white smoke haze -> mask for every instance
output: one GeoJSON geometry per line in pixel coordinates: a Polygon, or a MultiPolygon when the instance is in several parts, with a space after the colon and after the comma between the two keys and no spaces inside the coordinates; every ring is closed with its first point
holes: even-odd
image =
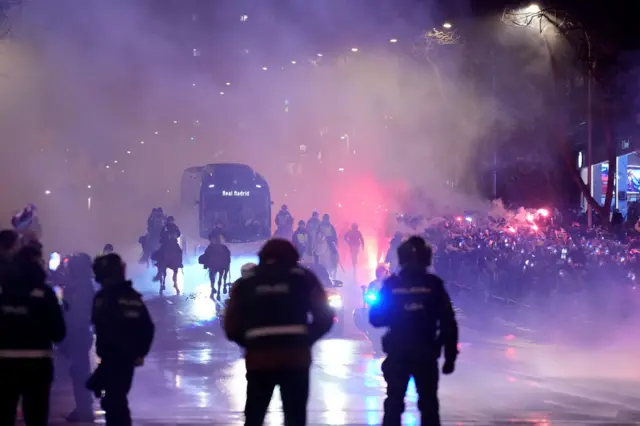
{"type": "MultiPolygon", "coordinates": [[[[233,2],[216,2],[215,8],[205,2],[173,3],[85,0],[25,3],[10,39],[4,40],[0,59],[1,121],[4,133],[2,177],[13,182],[2,194],[5,218],[30,200],[39,205],[45,228],[45,242],[68,249],[96,250],[106,242],[131,244],[144,230],[144,220],[151,208],[159,205],[189,221],[178,207],[181,172],[189,166],[225,161],[247,163],[268,178],[276,207],[287,202],[297,219],[307,219],[312,209],[332,214],[338,223],[360,221],[377,230],[387,218],[376,210],[399,211],[412,188],[425,187],[433,214],[491,207],[472,182],[476,170],[487,166],[478,149],[493,132],[499,131],[499,140],[507,140],[521,118],[533,119],[543,114],[542,95],[533,100],[540,86],[523,84],[544,73],[543,59],[512,59],[505,49],[495,56],[494,76],[513,96],[493,103],[490,88],[477,83],[467,70],[469,50],[465,50],[464,37],[455,45],[441,45],[423,35],[431,28],[440,28],[437,7],[429,4],[411,12],[398,3],[382,2],[377,13],[364,2],[338,2],[293,6],[285,13],[279,4],[264,1],[257,10],[245,11],[233,2]],[[446,181],[467,181],[462,190],[446,181]],[[418,24],[416,16],[428,16],[418,24]],[[307,147],[302,159],[300,145],[307,147]]],[[[493,32],[508,31],[494,24],[493,32]]]]}
{"type": "MultiPolygon", "coordinates": [[[[527,211],[510,212],[500,203],[491,204],[473,183],[474,172],[488,167],[479,149],[490,135],[503,150],[522,123],[542,127],[557,106],[550,107],[548,93],[556,88],[549,74],[548,46],[523,30],[500,26],[498,18],[477,31],[499,42],[492,61],[486,61],[487,52],[465,49],[463,36],[457,45],[443,45],[419,39],[431,28],[440,28],[435,5],[397,15],[398,1],[381,2],[373,9],[368,1],[301,2],[285,13],[278,2],[262,1],[259,10],[244,11],[236,2],[167,2],[112,0],[26,1],[11,36],[0,43],[0,123],[4,140],[0,147],[0,178],[4,181],[0,214],[6,220],[29,201],[39,205],[46,245],[53,250],[98,252],[106,242],[129,248],[145,230],[145,220],[151,209],[158,206],[179,217],[179,225],[186,230],[195,229],[195,215],[188,216],[178,206],[181,172],[188,167],[226,161],[247,163],[269,180],[276,208],[286,202],[297,219],[307,219],[313,209],[331,214],[340,232],[352,222],[359,222],[367,240],[378,239],[395,212],[410,209],[429,218],[472,210],[525,222],[527,211]],[[497,82],[497,103],[492,100],[491,78],[473,78],[474,73],[490,76],[497,82]],[[425,198],[411,198],[415,188],[422,188],[425,198]],[[201,49],[202,61],[193,56],[193,49],[201,49]],[[459,187],[449,184],[457,180],[467,182],[459,187]],[[417,40],[413,48],[407,46],[407,40],[417,40]],[[239,22],[246,12],[247,23],[239,22]]],[[[627,335],[635,334],[637,319],[621,321],[611,312],[597,328],[626,330],[603,340],[592,339],[570,350],[566,343],[575,333],[562,325],[554,341],[562,350],[539,351],[533,360],[541,373],[553,375],[630,376],[638,349],[627,335]]],[[[542,130],[537,140],[526,139],[525,146],[554,144],[542,130]]],[[[534,159],[542,174],[549,166],[542,154],[534,159]]],[[[370,267],[376,265],[380,247],[368,254],[370,267]]]]}
{"type": "Polygon", "coordinates": [[[573,326],[566,322],[556,324],[556,330],[549,329],[553,336],[547,336],[547,344],[530,347],[519,351],[519,356],[531,366],[534,373],[548,378],[623,381],[630,382],[640,380],[640,373],[637,368],[637,357],[640,352],[640,345],[635,337],[637,328],[640,323],[638,317],[622,320],[612,312],[605,316],[601,315],[598,322],[573,326]]]}

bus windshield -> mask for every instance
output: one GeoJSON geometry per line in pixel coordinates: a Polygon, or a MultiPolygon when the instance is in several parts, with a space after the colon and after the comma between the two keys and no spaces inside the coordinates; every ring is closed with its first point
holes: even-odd
{"type": "Polygon", "coordinates": [[[224,237],[227,242],[250,242],[264,240],[270,238],[270,204],[268,193],[259,193],[248,196],[223,196],[219,191],[203,194],[203,219],[207,229],[212,230],[217,226],[222,228],[224,237]]]}

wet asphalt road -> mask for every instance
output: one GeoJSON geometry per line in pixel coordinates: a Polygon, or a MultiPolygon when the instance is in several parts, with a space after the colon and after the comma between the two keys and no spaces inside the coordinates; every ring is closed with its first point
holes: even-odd
{"type": "MultiPolygon", "coordinates": [[[[488,332],[481,329],[463,326],[461,353],[455,374],[442,378],[440,392],[442,418],[447,425],[481,425],[512,424],[553,425],[571,424],[626,425],[640,424],[640,372],[626,375],[625,364],[638,365],[617,353],[587,354],[581,349],[533,344],[516,328],[488,332]]],[[[203,271],[195,266],[186,268],[180,296],[174,296],[170,285],[164,297],[158,297],[155,285],[151,283],[149,274],[137,270],[136,286],[144,293],[157,326],[157,335],[152,352],[142,368],[138,369],[130,399],[134,419],[138,425],[185,425],[208,424],[233,425],[242,424],[245,387],[245,370],[240,350],[223,338],[215,318],[215,304],[206,297],[208,289],[203,271]]],[[[380,425],[385,386],[380,369],[382,359],[373,357],[371,346],[346,315],[344,334],[323,340],[315,346],[311,396],[309,402],[309,425],[380,425]]],[[[52,424],[63,424],[62,415],[74,407],[63,361],[59,368],[52,401],[52,424]]],[[[350,312],[361,304],[359,284],[343,277],[346,285],[341,291],[346,312],[350,312]]],[[[407,397],[407,412],[404,419],[406,425],[419,425],[415,390],[411,384],[407,397]]],[[[281,405],[276,393],[265,425],[282,425],[281,405]]],[[[103,420],[96,403],[97,423],[103,420]]]]}

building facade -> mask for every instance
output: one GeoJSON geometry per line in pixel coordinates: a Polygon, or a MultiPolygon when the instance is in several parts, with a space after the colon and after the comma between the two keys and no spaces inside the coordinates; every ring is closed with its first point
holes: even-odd
{"type": "MultiPolygon", "coordinates": [[[[611,103],[613,115],[610,144],[615,151],[616,172],[614,187],[612,206],[625,214],[630,203],[640,201],[640,51],[629,51],[620,55],[619,60],[611,79],[611,83],[607,101],[611,103]]],[[[604,204],[608,182],[610,162],[608,152],[607,141],[594,141],[591,190],[592,196],[600,203],[604,204]]],[[[577,165],[581,170],[581,176],[586,184],[588,174],[585,150],[579,150],[577,158],[577,165]]],[[[586,208],[586,201],[583,197],[582,206],[586,208]]]]}

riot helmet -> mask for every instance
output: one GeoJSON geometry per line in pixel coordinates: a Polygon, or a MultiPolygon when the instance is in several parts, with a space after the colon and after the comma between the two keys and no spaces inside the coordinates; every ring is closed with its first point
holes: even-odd
{"type": "Polygon", "coordinates": [[[354,222],[351,226],[351,229],[355,231],[359,230],[358,229],[358,225],[355,223],[354,222]]]}
{"type": "Polygon", "coordinates": [[[319,217],[319,213],[317,211],[313,211],[312,214],[312,218],[317,218],[319,217]]]}
{"type": "Polygon", "coordinates": [[[305,222],[304,220],[300,220],[298,223],[299,228],[300,227],[304,227],[305,226],[305,222]]]}
{"type": "Polygon", "coordinates": [[[271,239],[267,241],[258,254],[260,264],[275,264],[290,267],[295,266],[299,260],[299,254],[291,242],[287,240],[275,238],[277,239],[271,239]]]}
{"type": "Polygon", "coordinates": [[[92,266],[96,281],[103,285],[111,282],[116,283],[125,281],[125,276],[126,266],[121,257],[115,253],[111,253],[105,255],[99,256],[95,259],[92,266]]]}
{"type": "Polygon", "coordinates": [[[106,244],[103,249],[103,254],[107,254],[112,253],[114,252],[114,248],[112,244],[106,244]]]}
{"type": "Polygon", "coordinates": [[[322,219],[324,222],[328,222],[330,221],[330,217],[329,214],[324,214],[322,219]]]}
{"type": "Polygon", "coordinates": [[[288,206],[285,204],[284,203],[281,207],[281,211],[288,211],[288,206]]]}
{"type": "Polygon", "coordinates": [[[413,267],[426,268],[431,266],[432,256],[432,249],[421,236],[411,236],[408,240],[402,243],[397,250],[399,264],[403,267],[413,267]]]}

